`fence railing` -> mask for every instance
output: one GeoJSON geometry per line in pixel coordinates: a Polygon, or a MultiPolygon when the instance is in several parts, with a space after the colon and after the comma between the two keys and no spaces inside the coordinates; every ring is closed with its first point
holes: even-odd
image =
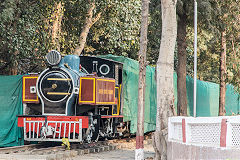
{"type": "Polygon", "coordinates": [[[170,141],[181,142],[181,143],[197,145],[204,146],[219,147],[223,147],[240,148],[240,116],[223,116],[219,117],[199,117],[195,118],[191,117],[170,117],[168,123],[168,140],[170,141]]]}

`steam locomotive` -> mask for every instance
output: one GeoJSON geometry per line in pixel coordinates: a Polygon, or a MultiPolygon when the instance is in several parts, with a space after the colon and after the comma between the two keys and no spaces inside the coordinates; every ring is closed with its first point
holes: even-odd
{"type": "Polygon", "coordinates": [[[24,140],[29,141],[62,141],[62,138],[68,138],[69,142],[91,142],[96,141],[100,138],[108,138],[123,135],[126,131],[126,127],[123,121],[121,97],[122,83],[122,72],[123,64],[118,62],[106,59],[88,56],[83,56],[69,55],[62,57],[58,51],[53,50],[46,55],[46,59],[48,66],[46,69],[39,74],[31,74],[23,76],[23,89],[22,93],[24,108],[23,115],[18,115],[18,126],[23,127],[24,133],[24,140]]]}

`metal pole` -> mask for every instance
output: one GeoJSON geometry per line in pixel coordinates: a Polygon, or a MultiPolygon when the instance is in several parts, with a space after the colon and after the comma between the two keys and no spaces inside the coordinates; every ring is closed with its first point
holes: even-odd
{"type": "Polygon", "coordinates": [[[194,0],[194,95],[193,100],[194,98],[193,110],[193,114],[195,118],[196,116],[196,102],[197,98],[196,100],[197,86],[197,2],[198,1],[194,0]]]}

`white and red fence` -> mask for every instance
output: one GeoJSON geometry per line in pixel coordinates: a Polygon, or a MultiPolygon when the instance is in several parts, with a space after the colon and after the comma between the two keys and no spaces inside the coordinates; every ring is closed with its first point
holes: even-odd
{"type": "Polygon", "coordinates": [[[168,140],[174,142],[180,142],[189,145],[196,145],[212,147],[217,147],[236,148],[240,148],[240,116],[224,116],[220,117],[199,117],[195,118],[191,117],[170,117],[168,123],[168,140]]]}

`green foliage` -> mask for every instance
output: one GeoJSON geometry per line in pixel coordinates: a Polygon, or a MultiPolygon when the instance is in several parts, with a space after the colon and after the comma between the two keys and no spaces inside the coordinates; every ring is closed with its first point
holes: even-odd
{"type": "Polygon", "coordinates": [[[95,48],[94,54],[105,54],[109,53],[119,55],[127,56],[131,58],[136,58],[139,48],[139,38],[140,28],[141,6],[141,1],[138,0],[136,1],[120,0],[122,1],[115,1],[108,5],[112,6],[106,11],[105,16],[96,25],[89,36],[93,38],[88,42],[93,43],[93,47],[95,48]]]}
{"type": "Polygon", "coordinates": [[[62,25],[62,33],[60,44],[60,48],[61,46],[60,52],[64,54],[72,54],[74,50],[78,44],[78,40],[81,32],[82,27],[83,27],[87,10],[88,5],[87,5],[86,1],[83,1],[73,0],[71,1],[66,1],[64,4],[64,15],[62,25]]]}
{"type": "MultiPolygon", "coordinates": [[[[198,71],[198,79],[218,83],[219,81],[219,59],[220,57],[219,52],[219,47],[215,47],[216,45],[221,44],[221,43],[217,41],[216,37],[214,37],[212,33],[205,30],[200,30],[198,33],[198,51],[197,49],[198,57],[198,63],[197,67],[198,71]],[[213,48],[213,44],[215,44],[214,46],[213,48]]],[[[190,27],[189,27],[187,31],[187,45],[188,43],[187,50],[187,65],[186,67],[188,75],[190,75],[193,77],[194,72],[193,74],[194,50],[193,44],[194,38],[194,29],[190,27]]]]}
{"type": "Polygon", "coordinates": [[[46,33],[42,30],[43,26],[42,16],[38,2],[30,2],[26,0],[17,1],[11,0],[6,0],[1,3],[0,18],[0,62],[1,74],[8,74],[10,69],[15,66],[19,73],[24,73],[27,71],[32,71],[36,67],[41,67],[41,53],[46,53],[48,45],[47,44],[47,37],[46,33]]]}
{"type": "MultiPolygon", "coordinates": [[[[56,0],[45,1],[9,0],[4,0],[0,7],[0,62],[1,74],[9,74],[11,69],[17,66],[18,74],[26,73],[30,71],[40,71],[39,66],[44,65],[42,60],[44,55],[51,49],[56,49],[51,39],[52,25],[54,20],[52,16],[55,10],[56,3],[62,2],[64,9],[60,35],[58,41],[60,44],[60,52],[64,54],[72,54],[78,43],[80,34],[85,21],[87,10],[89,7],[89,1],[81,0],[70,0],[72,1],[64,0],[60,1],[56,0]]],[[[135,59],[139,48],[139,38],[141,2],[140,0],[135,1],[121,0],[95,0],[96,9],[94,9],[93,18],[100,12],[102,12],[100,19],[91,27],[84,50],[84,54],[107,54],[109,53],[128,56],[135,59]]]]}
{"type": "Polygon", "coordinates": [[[225,1],[218,2],[218,7],[221,8],[221,12],[222,11],[220,15],[218,15],[218,20],[220,21],[219,26],[219,30],[221,31],[225,30],[226,34],[227,44],[227,82],[234,84],[234,85],[239,92],[240,90],[240,76],[239,72],[240,68],[239,66],[240,58],[239,59],[240,53],[240,33],[239,35],[240,27],[240,1],[232,0],[227,0],[225,1]]]}
{"type": "MultiPolygon", "coordinates": [[[[64,54],[72,54],[78,44],[80,35],[85,22],[87,10],[90,6],[89,1],[83,0],[51,0],[47,1],[41,0],[39,1],[35,0],[31,1],[25,0],[1,0],[0,9],[0,64],[1,74],[9,74],[11,69],[17,66],[18,74],[21,74],[34,71],[41,71],[41,67],[44,66],[44,55],[51,49],[57,49],[52,40],[52,27],[54,19],[52,15],[56,12],[56,4],[61,2],[63,7],[63,17],[61,25],[60,35],[57,40],[60,45],[60,52],[64,54]]],[[[198,78],[209,81],[219,82],[219,57],[221,50],[221,40],[220,34],[223,29],[227,29],[227,66],[228,82],[236,84],[240,84],[239,62],[240,52],[239,17],[238,17],[240,9],[239,1],[229,0],[224,1],[210,0],[198,0],[198,78]]],[[[110,54],[121,55],[136,59],[139,49],[139,40],[141,17],[141,0],[130,1],[128,0],[95,0],[96,7],[93,13],[93,17],[97,17],[98,13],[102,12],[101,16],[97,22],[90,28],[83,54],[93,55],[106,54],[110,54]]],[[[161,36],[161,5],[159,0],[152,0],[150,4],[149,12],[148,46],[147,55],[149,63],[154,65],[158,59],[161,36]]],[[[186,0],[178,0],[177,9],[178,18],[184,13],[186,13],[188,26],[187,33],[187,73],[193,76],[193,8],[194,3],[186,0]]],[[[175,67],[178,59],[175,55],[175,67]]]]}
{"type": "MultiPolygon", "coordinates": [[[[91,27],[84,50],[84,54],[95,54],[93,55],[102,54],[112,54],[128,56],[132,58],[136,57],[139,47],[139,40],[140,18],[141,5],[140,0],[135,1],[121,0],[108,0],[106,1],[96,1],[96,8],[93,17],[94,17],[100,12],[102,12],[101,18],[91,27]]],[[[80,1],[65,2],[65,8],[63,28],[64,42],[63,40],[61,51],[66,54],[71,54],[77,45],[80,33],[85,21],[87,4],[80,1]]]]}
{"type": "Polygon", "coordinates": [[[160,1],[156,0],[153,0],[149,5],[149,11],[150,15],[149,19],[148,36],[147,60],[151,63],[149,64],[156,64],[159,54],[159,50],[161,38],[161,28],[162,24],[161,17],[161,5],[160,1]]]}
{"type": "MultiPolygon", "coordinates": [[[[220,80],[219,75],[220,56],[221,50],[221,32],[226,29],[227,39],[227,59],[228,77],[227,82],[236,84],[240,82],[235,80],[240,78],[237,78],[237,74],[240,68],[238,68],[240,60],[233,60],[239,57],[239,34],[238,36],[240,30],[239,25],[239,20],[240,2],[233,0],[222,1],[214,0],[199,0],[198,3],[198,78],[202,80],[216,82],[218,84],[220,80]],[[235,52],[236,56],[234,56],[232,46],[232,39],[234,39],[235,52]],[[234,70],[232,66],[234,66],[234,70]],[[235,65],[232,64],[235,63],[235,65]]],[[[184,13],[187,15],[187,21],[188,25],[187,34],[186,41],[187,39],[187,74],[193,76],[193,50],[194,52],[193,44],[194,40],[193,19],[194,4],[193,1],[190,3],[186,0],[179,0],[177,6],[177,13],[179,17],[184,13]]]]}

